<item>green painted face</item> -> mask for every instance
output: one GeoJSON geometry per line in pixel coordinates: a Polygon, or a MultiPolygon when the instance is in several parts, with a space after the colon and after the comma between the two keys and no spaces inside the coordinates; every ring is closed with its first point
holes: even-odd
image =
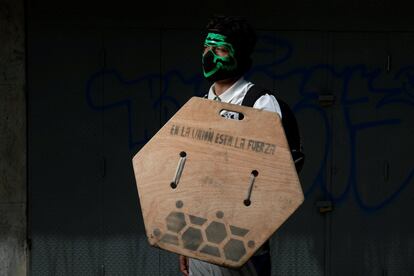
{"type": "Polygon", "coordinates": [[[213,75],[217,73],[217,77],[224,76],[233,71],[237,68],[237,62],[235,58],[235,52],[234,48],[232,44],[226,41],[226,36],[220,34],[214,33],[208,33],[204,43],[204,47],[209,48],[208,51],[205,51],[202,56],[203,70],[204,76],[207,78],[212,78],[213,75]]]}

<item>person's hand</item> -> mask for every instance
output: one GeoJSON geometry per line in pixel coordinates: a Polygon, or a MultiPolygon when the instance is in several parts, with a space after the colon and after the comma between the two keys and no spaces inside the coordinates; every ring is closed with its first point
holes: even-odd
{"type": "Polygon", "coordinates": [[[180,255],[179,257],[179,261],[180,271],[184,274],[182,275],[189,276],[188,262],[188,258],[186,256],[180,255]]]}

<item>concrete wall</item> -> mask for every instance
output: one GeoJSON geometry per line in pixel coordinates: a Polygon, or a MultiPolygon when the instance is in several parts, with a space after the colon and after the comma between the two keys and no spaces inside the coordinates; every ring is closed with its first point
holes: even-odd
{"type": "Polygon", "coordinates": [[[0,5],[0,275],[26,275],[26,265],[27,261],[26,248],[26,202],[26,113],[25,90],[25,44],[24,21],[24,10],[23,1],[1,0],[0,5]]]}

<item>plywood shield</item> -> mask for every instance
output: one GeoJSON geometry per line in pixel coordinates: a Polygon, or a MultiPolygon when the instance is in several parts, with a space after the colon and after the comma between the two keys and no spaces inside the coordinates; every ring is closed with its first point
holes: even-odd
{"type": "Polygon", "coordinates": [[[133,158],[133,164],[142,213],[147,236],[150,244],[169,251],[221,265],[237,268],[244,264],[255,252],[281,225],[303,201],[303,194],[279,116],[276,113],[194,97],[181,108],[133,158]],[[225,118],[219,115],[223,110],[232,111],[243,114],[243,120],[234,120],[225,118]]]}

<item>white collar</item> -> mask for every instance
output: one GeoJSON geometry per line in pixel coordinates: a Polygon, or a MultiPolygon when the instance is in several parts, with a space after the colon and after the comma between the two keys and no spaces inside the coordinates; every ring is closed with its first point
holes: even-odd
{"type": "MultiPolygon", "coordinates": [[[[219,96],[222,102],[230,103],[236,97],[243,91],[246,86],[251,84],[247,81],[242,77],[241,77],[230,87],[220,95],[219,96]]],[[[213,99],[217,96],[216,95],[214,91],[214,83],[210,88],[209,90],[208,97],[209,99],[213,99]]]]}

